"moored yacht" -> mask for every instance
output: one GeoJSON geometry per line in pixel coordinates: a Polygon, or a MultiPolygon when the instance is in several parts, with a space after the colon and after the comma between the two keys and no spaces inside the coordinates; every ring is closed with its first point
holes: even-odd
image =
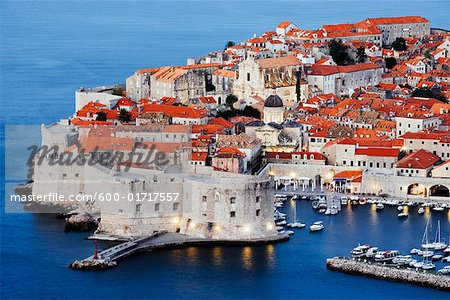
{"type": "Polygon", "coordinates": [[[399,255],[399,251],[395,250],[387,250],[385,251],[380,251],[374,256],[374,260],[377,262],[385,262],[392,261],[392,259],[399,255]]]}
{"type": "Polygon", "coordinates": [[[379,211],[383,210],[384,209],[384,205],[382,203],[378,203],[376,206],[376,210],[379,211]]]}
{"type": "Polygon", "coordinates": [[[425,210],[423,207],[419,207],[418,212],[418,214],[424,214],[425,210]]]}
{"type": "Polygon", "coordinates": [[[359,245],[353,249],[350,253],[352,256],[352,257],[356,258],[365,257],[367,252],[371,247],[372,249],[371,245],[364,244],[366,245],[359,245]]]}
{"type": "Polygon", "coordinates": [[[399,213],[398,216],[399,219],[404,219],[408,217],[408,214],[406,213],[399,213]]]}
{"type": "Polygon", "coordinates": [[[313,223],[310,227],[310,231],[313,232],[320,231],[324,229],[324,226],[322,221],[317,221],[313,223]]]}

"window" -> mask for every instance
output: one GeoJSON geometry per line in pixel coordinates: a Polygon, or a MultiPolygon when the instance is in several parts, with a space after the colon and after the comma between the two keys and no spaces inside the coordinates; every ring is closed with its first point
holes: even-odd
{"type": "Polygon", "coordinates": [[[202,201],[203,203],[207,202],[207,197],[205,196],[202,197],[202,201]]]}
{"type": "Polygon", "coordinates": [[[247,81],[250,81],[250,73],[247,73],[247,81]]]}
{"type": "Polygon", "coordinates": [[[136,204],[135,211],[136,213],[140,213],[141,212],[141,208],[142,204],[136,204]]]}
{"type": "Polygon", "coordinates": [[[160,203],[156,203],[155,206],[155,211],[159,211],[160,209],[160,203]]]}
{"type": "Polygon", "coordinates": [[[236,199],[235,197],[231,197],[230,200],[230,204],[234,204],[236,199]]]}
{"type": "Polygon", "coordinates": [[[256,216],[260,216],[260,209],[257,209],[256,212],[256,216]]]}
{"type": "Polygon", "coordinates": [[[262,197],[258,196],[256,198],[256,203],[259,203],[261,198],[262,197]]]}
{"type": "Polygon", "coordinates": [[[236,214],[235,211],[231,211],[230,213],[230,217],[233,218],[234,218],[236,214]]]}
{"type": "Polygon", "coordinates": [[[173,203],[173,211],[177,211],[179,208],[179,203],[173,203]]]}

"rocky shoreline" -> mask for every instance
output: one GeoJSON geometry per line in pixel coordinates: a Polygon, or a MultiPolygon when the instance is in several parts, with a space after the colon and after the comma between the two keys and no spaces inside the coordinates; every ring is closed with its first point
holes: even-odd
{"type": "Polygon", "coordinates": [[[407,269],[403,269],[377,264],[371,264],[350,259],[344,258],[331,258],[327,260],[327,268],[331,270],[356,275],[379,279],[413,284],[416,285],[443,290],[450,291],[450,277],[426,272],[420,272],[407,269]]]}

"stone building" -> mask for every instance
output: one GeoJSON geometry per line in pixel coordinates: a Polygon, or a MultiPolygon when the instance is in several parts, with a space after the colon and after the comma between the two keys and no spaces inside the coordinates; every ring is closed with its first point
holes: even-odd
{"type": "MultiPolygon", "coordinates": [[[[239,76],[235,81],[233,89],[236,96],[240,99],[244,99],[250,96],[255,95],[266,98],[275,92],[278,95],[285,101],[297,101],[297,79],[301,64],[297,57],[293,56],[262,59],[255,60],[249,59],[242,61],[239,65],[239,76]]],[[[307,89],[305,84],[304,84],[303,90],[307,89]]]]}

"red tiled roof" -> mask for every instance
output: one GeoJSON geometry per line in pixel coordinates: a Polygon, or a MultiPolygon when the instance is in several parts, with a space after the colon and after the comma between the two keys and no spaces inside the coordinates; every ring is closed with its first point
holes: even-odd
{"type": "Polygon", "coordinates": [[[398,148],[360,148],[355,150],[355,155],[362,155],[380,157],[398,157],[398,155],[400,151],[398,148]]]}
{"type": "Polygon", "coordinates": [[[406,156],[404,158],[397,162],[396,167],[397,168],[405,168],[422,169],[426,169],[428,168],[440,160],[440,158],[434,154],[421,149],[406,156]]]}

